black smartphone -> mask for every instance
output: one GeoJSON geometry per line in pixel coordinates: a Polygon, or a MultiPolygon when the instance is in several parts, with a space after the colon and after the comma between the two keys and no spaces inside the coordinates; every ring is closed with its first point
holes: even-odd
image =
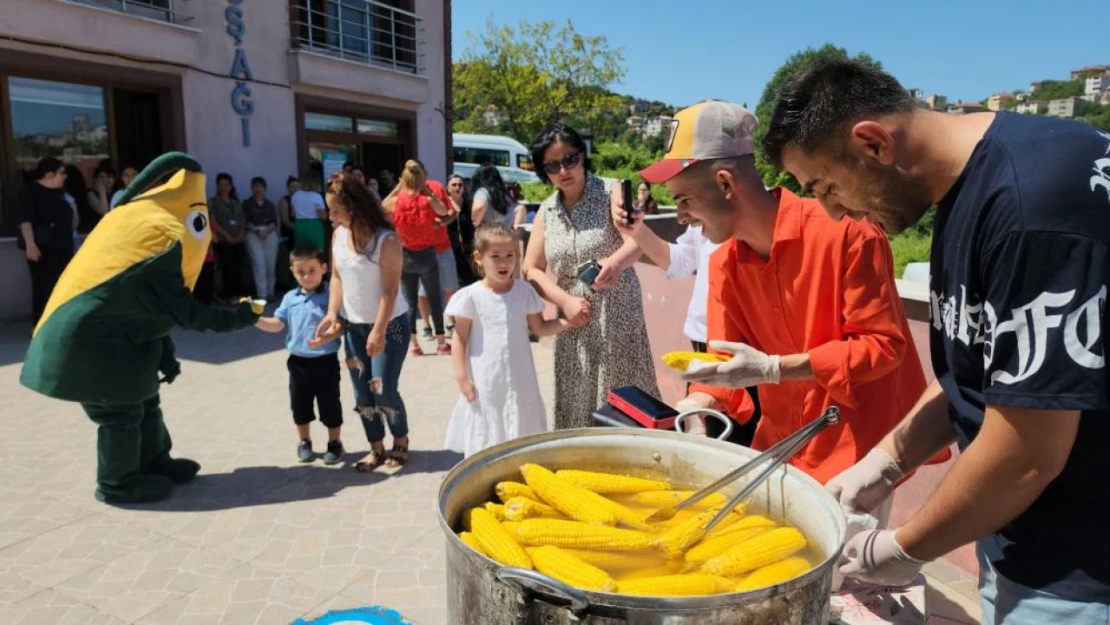
{"type": "Polygon", "coordinates": [[[623,205],[626,213],[626,225],[632,225],[634,222],[633,216],[634,208],[634,201],[632,193],[632,184],[630,180],[621,180],[621,189],[623,205]]]}
{"type": "Polygon", "coordinates": [[[588,286],[592,286],[600,271],[600,266],[596,261],[590,260],[584,262],[577,267],[576,272],[577,278],[582,282],[588,286]]]}
{"type": "Polygon", "coordinates": [[[671,418],[675,417],[679,414],[677,410],[635,386],[625,386],[612,389],[611,394],[637,411],[655,420],[671,418]]]}

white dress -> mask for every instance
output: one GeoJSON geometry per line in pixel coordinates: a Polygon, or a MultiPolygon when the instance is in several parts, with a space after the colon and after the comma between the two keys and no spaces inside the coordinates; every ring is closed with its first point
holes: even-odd
{"type": "Polygon", "coordinates": [[[546,431],[546,411],[540,392],[528,334],[527,315],[544,311],[544,302],[527,282],[516,280],[510,291],[502,295],[494,292],[479,281],[456,292],[446,307],[445,315],[469,318],[472,322],[467,350],[467,367],[476,388],[476,400],[471,404],[460,396],[447,429],[445,447],[469,456],[502,442],[524,436],[546,431]]]}

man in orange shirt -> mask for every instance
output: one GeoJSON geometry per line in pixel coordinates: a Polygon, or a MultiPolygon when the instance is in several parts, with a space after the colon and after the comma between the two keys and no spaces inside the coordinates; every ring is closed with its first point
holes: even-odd
{"type": "MultiPolygon", "coordinates": [[[[742,106],[709,100],[677,113],[664,159],[640,172],[647,182],[665,184],[676,201],[680,222],[700,226],[711,242],[724,244],[711,257],[707,336],[712,350],[733,355],[730,362],[704,366],[684,376],[694,384],[688,397],[679,402],[679,409],[702,407],[723,410],[742,423],[751,417],[752,402],[745,388],[758,385],[762,416],[751,447],[766,450],[820,415],[830,405],[839,405],[842,421],[819,434],[791,462],[823,483],[870,454],[875,465],[884,466],[890,459],[873,448],[912,407],[927,385],[894,282],[892,254],[885,234],[867,222],[831,221],[817,200],[799,198],[785,188],[766,190],[754,165],[752,133],[757,119],[742,106]]],[[[641,241],[646,228],[638,221],[624,232],[641,241]]],[[[614,218],[623,225],[625,212],[615,199],[614,218]]],[[[876,515],[882,520],[889,507],[876,515]]]]}

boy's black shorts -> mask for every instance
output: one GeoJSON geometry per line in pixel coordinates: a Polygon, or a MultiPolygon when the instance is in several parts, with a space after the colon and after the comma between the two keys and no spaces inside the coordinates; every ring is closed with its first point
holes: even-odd
{"type": "Polygon", "coordinates": [[[290,355],[288,361],[290,398],[294,422],[298,425],[305,425],[315,420],[314,401],[319,411],[320,421],[328,428],[340,427],[343,422],[340,398],[340,368],[338,355],[334,353],[316,357],[305,357],[290,355]]]}

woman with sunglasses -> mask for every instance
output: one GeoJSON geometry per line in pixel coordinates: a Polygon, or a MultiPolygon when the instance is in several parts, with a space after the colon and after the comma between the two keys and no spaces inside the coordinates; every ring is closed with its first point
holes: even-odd
{"type": "Polygon", "coordinates": [[[606,403],[609,389],[632,384],[657,397],[658,389],[645,325],[640,284],[631,266],[640,256],[634,240],[624,241],[609,217],[611,187],[591,173],[585,142],[575,130],[560,124],[545,130],[532,145],[532,162],[542,164],[537,173],[542,181],[551,183],[558,189],[542,203],[534,221],[525,256],[524,275],[548,302],[554,304],[575,328],[559,335],[556,340],[555,365],[555,428],[560,429],[592,426],[594,410],[606,403]],[[593,260],[601,267],[590,285],[579,278],[579,267],[593,260]]]}

